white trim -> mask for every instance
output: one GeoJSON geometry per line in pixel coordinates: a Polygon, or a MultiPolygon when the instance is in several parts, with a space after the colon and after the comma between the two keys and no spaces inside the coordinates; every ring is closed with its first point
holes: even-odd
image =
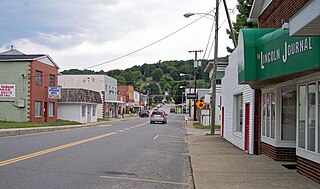
{"type": "Polygon", "coordinates": [[[289,30],[289,36],[306,35],[307,33],[303,32],[304,29],[308,31],[308,36],[309,35],[319,35],[320,26],[317,27],[316,26],[317,21],[316,21],[312,24],[312,20],[313,21],[318,19],[319,21],[320,13],[320,1],[318,0],[310,0],[307,4],[298,11],[289,19],[289,25],[290,29],[289,30]],[[309,27],[316,27],[314,32],[310,33],[309,32],[310,30],[308,26],[310,24],[311,24],[313,25],[309,27]]]}
{"type": "Polygon", "coordinates": [[[296,150],[296,155],[304,158],[309,160],[320,164],[320,155],[318,152],[318,154],[315,152],[314,152],[304,149],[297,147],[296,150]]]}

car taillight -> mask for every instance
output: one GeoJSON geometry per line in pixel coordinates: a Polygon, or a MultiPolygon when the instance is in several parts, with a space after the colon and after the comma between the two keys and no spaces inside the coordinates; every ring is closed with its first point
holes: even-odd
{"type": "Polygon", "coordinates": [[[164,117],[164,114],[159,115],[162,117],[164,117]]]}
{"type": "Polygon", "coordinates": [[[151,117],[154,117],[154,114],[151,114],[151,117]]]}

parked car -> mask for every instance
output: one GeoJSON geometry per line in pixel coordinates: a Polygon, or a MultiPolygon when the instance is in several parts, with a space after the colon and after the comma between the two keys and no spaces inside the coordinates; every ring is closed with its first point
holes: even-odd
{"type": "Polygon", "coordinates": [[[162,110],[155,110],[151,113],[150,118],[150,124],[152,124],[156,122],[162,122],[163,124],[167,123],[167,114],[162,110]]]}
{"type": "Polygon", "coordinates": [[[139,116],[142,117],[149,117],[149,110],[143,110],[139,112],[139,116]]]}
{"type": "Polygon", "coordinates": [[[175,108],[170,108],[170,113],[175,113],[175,108]]]}

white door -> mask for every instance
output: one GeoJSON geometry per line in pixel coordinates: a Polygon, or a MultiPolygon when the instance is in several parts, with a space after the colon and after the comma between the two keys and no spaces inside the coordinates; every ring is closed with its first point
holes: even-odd
{"type": "Polygon", "coordinates": [[[91,122],[92,116],[91,109],[91,105],[87,105],[87,122],[91,122]]]}

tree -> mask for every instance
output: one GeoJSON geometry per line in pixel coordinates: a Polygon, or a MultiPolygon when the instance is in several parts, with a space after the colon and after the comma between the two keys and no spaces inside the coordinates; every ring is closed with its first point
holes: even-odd
{"type": "Polygon", "coordinates": [[[154,95],[155,94],[159,94],[160,93],[160,89],[158,85],[156,83],[152,83],[144,87],[144,90],[149,92],[149,94],[154,95]]]}
{"type": "Polygon", "coordinates": [[[123,76],[119,75],[113,77],[117,80],[117,84],[118,86],[122,86],[126,85],[126,80],[123,76]]]}
{"type": "MultiPolygon", "coordinates": [[[[256,28],[257,26],[257,24],[252,22],[247,22],[247,18],[249,17],[250,12],[253,2],[253,0],[238,0],[238,3],[237,8],[239,13],[236,18],[236,22],[232,22],[234,32],[236,40],[237,42],[238,38],[239,30],[243,28],[256,28]]],[[[226,31],[229,36],[230,40],[232,38],[229,28],[226,31]]],[[[231,53],[234,49],[229,47],[227,47],[227,51],[231,53]]]]}
{"type": "Polygon", "coordinates": [[[152,77],[154,81],[158,81],[163,77],[163,73],[162,69],[158,68],[154,70],[151,75],[152,75],[152,77]]]}

